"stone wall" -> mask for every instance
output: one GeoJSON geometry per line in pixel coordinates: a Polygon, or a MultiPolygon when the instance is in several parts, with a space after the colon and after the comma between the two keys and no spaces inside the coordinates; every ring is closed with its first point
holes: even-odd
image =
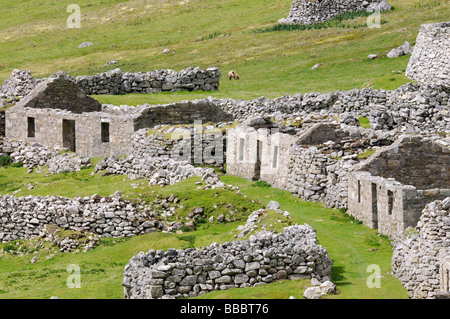
{"type": "MultiPolygon", "coordinates": [[[[97,94],[108,94],[112,95],[130,93],[153,93],[167,91],[194,91],[198,90],[209,91],[214,91],[218,90],[221,75],[220,70],[216,67],[209,68],[204,70],[198,67],[194,68],[187,68],[181,71],[167,70],[156,70],[148,72],[143,72],[131,73],[127,72],[123,73],[120,69],[116,69],[90,76],[86,75],[69,78],[73,81],[88,95],[97,94]]],[[[37,86],[41,82],[47,80],[47,78],[38,79],[34,78],[29,70],[22,70],[14,69],[9,77],[0,87],[0,101],[14,102],[23,98],[37,86]]]]}
{"type": "Polygon", "coordinates": [[[298,24],[309,25],[326,21],[333,19],[336,16],[347,12],[368,11],[374,11],[377,7],[381,11],[391,10],[391,6],[386,1],[376,0],[294,0],[293,2],[287,19],[280,19],[279,24],[298,24]]]}
{"type": "Polygon", "coordinates": [[[106,112],[90,112],[89,115],[49,109],[17,108],[17,106],[7,111],[6,136],[12,140],[22,140],[31,143],[37,143],[51,147],[62,148],[66,148],[84,157],[97,157],[116,154],[126,154],[129,152],[130,138],[134,131],[134,120],[128,115],[117,115],[106,112]],[[75,131],[73,144],[64,139],[63,121],[74,121],[75,131]],[[27,127],[27,122],[28,118],[34,118],[35,126],[35,137],[29,137],[27,127]],[[109,123],[109,142],[102,141],[102,123],[109,123]]]}
{"type": "Polygon", "coordinates": [[[42,80],[38,79],[35,79],[29,70],[22,70],[14,69],[11,73],[10,78],[4,81],[0,88],[0,101],[3,100],[13,101],[16,99],[20,99],[26,96],[30,91],[34,89],[37,84],[42,80]]]}
{"type": "Polygon", "coordinates": [[[426,131],[450,131],[450,115],[448,109],[450,98],[450,90],[444,87],[431,87],[408,83],[392,91],[368,89],[355,89],[347,91],[339,91],[327,93],[319,93],[297,94],[293,96],[285,96],[274,99],[267,99],[263,97],[252,100],[238,100],[228,99],[214,100],[225,112],[233,115],[236,120],[244,120],[258,115],[264,118],[273,117],[277,120],[288,120],[297,118],[302,121],[308,118],[309,114],[316,112],[328,116],[337,115],[347,112],[354,112],[360,116],[369,118],[373,129],[380,130],[399,128],[405,130],[421,132],[426,131]]]}
{"type": "Polygon", "coordinates": [[[169,125],[188,124],[193,125],[195,120],[202,123],[215,122],[215,123],[232,121],[234,116],[215,103],[213,99],[209,98],[197,100],[187,101],[172,103],[161,105],[152,105],[146,104],[136,106],[136,110],[134,118],[134,130],[136,131],[143,128],[151,128],[155,126],[169,124],[169,125]]]}
{"type": "Polygon", "coordinates": [[[196,128],[190,125],[177,128],[172,126],[166,127],[156,127],[152,129],[142,129],[135,132],[131,139],[131,150],[133,155],[139,157],[146,155],[170,158],[177,160],[186,161],[191,164],[221,166],[225,165],[226,149],[226,133],[224,128],[231,123],[226,123],[222,124],[213,124],[196,128]]]}
{"type": "Polygon", "coordinates": [[[420,27],[420,31],[416,40],[416,45],[408,64],[405,75],[414,80],[420,83],[433,86],[440,85],[450,87],[450,66],[448,62],[450,59],[450,43],[448,39],[450,38],[450,22],[432,24],[425,24],[420,27]]]}
{"type": "Polygon", "coordinates": [[[5,242],[20,239],[29,239],[40,234],[45,226],[51,224],[66,229],[97,234],[103,237],[129,237],[155,231],[156,220],[152,220],[134,204],[121,198],[119,194],[108,197],[103,197],[96,195],[83,198],[79,197],[72,199],[59,196],[38,196],[16,197],[9,195],[0,196],[0,241],[5,242]]]}
{"type": "Polygon", "coordinates": [[[163,124],[189,124],[195,121],[210,122],[228,121],[232,119],[232,115],[226,113],[208,99],[174,103],[163,105],[141,105],[136,107],[124,106],[102,105],[97,101],[89,97],[64,73],[59,73],[40,83],[24,98],[11,108],[6,111],[6,137],[15,140],[22,140],[32,143],[39,143],[47,146],[65,148],[82,156],[94,157],[130,154],[131,135],[137,130],[163,124]]]}
{"type": "Polygon", "coordinates": [[[400,280],[407,290],[410,297],[415,299],[434,298],[437,293],[449,293],[449,289],[448,274],[443,273],[444,270],[448,272],[448,265],[446,264],[450,251],[450,196],[445,199],[429,203],[424,209],[416,228],[414,229],[409,229],[402,233],[393,244],[394,246],[392,260],[392,274],[400,280]]]}
{"type": "Polygon", "coordinates": [[[123,284],[126,299],[136,299],[178,298],[199,296],[210,291],[249,287],[284,279],[316,278],[320,281],[330,280],[332,262],[326,249],[318,245],[314,228],[308,225],[286,227],[282,233],[261,232],[256,236],[250,236],[249,240],[227,242],[221,245],[214,243],[202,249],[189,248],[185,250],[168,249],[167,251],[161,250],[150,250],[146,253],[142,252],[133,257],[125,267],[123,284]]]}
{"type": "Polygon", "coordinates": [[[434,140],[430,137],[418,135],[403,135],[393,144],[379,151],[362,166],[361,170],[366,171],[375,176],[379,176],[387,179],[392,178],[406,185],[413,185],[422,190],[430,189],[443,188],[450,189],[450,149],[445,145],[444,141],[434,140]]]}
{"type": "Polygon", "coordinates": [[[74,80],[86,94],[93,95],[108,94],[112,95],[116,94],[137,93],[154,93],[166,91],[195,91],[199,90],[208,91],[216,91],[219,87],[220,75],[220,70],[216,67],[203,70],[198,67],[194,68],[188,68],[180,71],[166,70],[157,70],[148,72],[128,73],[124,73],[118,69],[113,70],[91,76],[77,76],[74,80]]]}

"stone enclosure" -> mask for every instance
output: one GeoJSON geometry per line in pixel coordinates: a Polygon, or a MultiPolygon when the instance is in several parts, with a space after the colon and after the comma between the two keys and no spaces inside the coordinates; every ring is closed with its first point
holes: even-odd
{"type": "Polygon", "coordinates": [[[189,248],[185,250],[179,250],[173,249],[143,252],[133,257],[125,267],[123,284],[126,299],[147,299],[161,298],[168,299],[199,296],[210,291],[241,287],[250,287],[285,279],[314,278],[320,281],[330,280],[332,262],[326,249],[318,245],[314,229],[308,225],[297,225],[284,228],[283,233],[261,232],[256,236],[251,236],[248,240],[234,241],[221,244],[214,243],[202,249],[189,248]]]}
{"type": "Polygon", "coordinates": [[[366,11],[373,12],[376,10],[385,11],[391,10],[391,6],[384,0],[294,0],[291,7],[288,17],[285,19],[281,19],[277,22],[280,24],[298,24],[309,25],[324,22],[332,19],[336,16],[348,12],[366,11]]]}

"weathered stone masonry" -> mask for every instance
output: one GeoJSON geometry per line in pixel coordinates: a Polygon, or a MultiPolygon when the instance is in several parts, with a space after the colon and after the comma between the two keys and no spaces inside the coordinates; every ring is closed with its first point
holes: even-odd
{"type": "Polygon", "coordinates": [[[401,232],[410,227],[415,227],[426,204],[435,200],[441,200],[450,195],[450,149],[427,137],[404,135],[391,145],[379,150],[359,167],[350,172],[348,178],[348,213],[361,221],[370,228],[378,229],[379,233],[394,238],[401,232]]]}
{"type": "Polygon", "coordinates": [[[66,229],[97,234],[103,237],[129,237],[153,231],[157,228],[158,222],[149,218],[145,212],[141,212],[137,205],[123,199],[118,195],[103,197],[96,195],[89,197],[79,197],[72,199],[59,196],[37,196],[17,197],[9,195],[0,196],[0,241],[5,242],[20,239],[29,239],[39,235],[44,226],[51,224],[66,229]]]}
{"type": "Polygon", "coordinates": [[[66,148],[82,156],[94,157],[130,154],[131,137],[134,132],[142,128],[147,128],[162,124],[180,124],[191,123],[195,120],[216,122],[229,120],[233,118],[208,100],[188,101],[163,105],[144,105],[135,107],[102,105],[97,101],[89,97],[73,82],[64,74],[60,73],[40,83],[24,98],[6,112],[6,137],[13,140],[22,140],[32,143],[39,143],[48,146],[66,148]]]}
{"type": "Polygon", "coordinates": [[[450,22],[445,22],[434,24],[425,24],[420,27],[419,35],[416,40],[416,45],[408,64],[405,75],[414,80],[420,83],[435,86],[441,85],[442,86],[450,87],[450,65],[449,61],[450,55],[450,22]]]}
{"type": "Polygon", "coordinates": [[[166,70],[157,70],[148,72],[128,73],[130,72],[123,73],[120,69],[116,69],[91,76],[77,76],[74,80],[80,87],[84,91],[89,95],[96,94],[111,94],[109,95],[132,93],[156,93],[166,91],[195,91],[199,90],[208,91],[218,91],[221,73],[219,69],[215,67],[204,70],[197,68],[188,68],[180,71],[166,70]]]}
{"type": "Polygon", "coordinates": [[[394,247],[392,261],[392,272],[402,283],[408,291],[410,298],[436,298],[436,295],[445,294],[448,298],[450,294],[450,264],[449,260],[450,254],[450,197],[440,201],[435,201],[427,204],[422,214],[416,228],[411,228],[401,234],[393,243],[394,247]]]}
{"type": "Polygon", "coordinates": [[[240,287],[249,287],[284,279],[316,278],[320,281],[330,280],[332,262],[326,249],[318,245],[314,228],[308,225],[298,225],[285,228],[282,233],[261,232],[256,236],[252,236],[246,241],[234,241],[221,244],[214,243],[202,249],[189,248],[185,250],[168,249],[167,251],[161,250],[151,250],[146,253],[142,252],[133,257],[125,267],[123,284],[126,299],[135,299],[172,298],[194,297],[215,290],[221,290],[240,287]]]}
{"type": "Polygon", "coordinates": [[[308,25],[328,21],[340,14],[348,12],[367,11],[372,12],[378,8],[381,11],[386,11],[391,9],[391,7],[385,0],[294,0],[293,2],[287,19],[280,19],[279,24],[301,24],[308,25]]]}

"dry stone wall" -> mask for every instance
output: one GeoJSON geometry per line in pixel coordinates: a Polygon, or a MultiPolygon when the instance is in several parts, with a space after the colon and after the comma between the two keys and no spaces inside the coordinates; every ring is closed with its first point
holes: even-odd
{"type": "Polygon", "coordinates": [[[54,225],[66,229],[97,234],[103,237],[129,237],[142,234],[156,230],[157,221],[151,219],[134,204],[121,198],[119,193],[109,197],[103,197],[96,195],[89,197],[77,197],[73,199],[59,196],[37,196],[17,197],[9,195],[0,196],[0,241],[5,242],[20,239],[29,239],[39,235],[46,225],[54,225]]]}
{"type": "Polygon", "coordinates": [[[319,93],[297,94],[293,96],[285,96],[274,99],[267,99],[263,97],[252,100],[238,100],[228,99],[214,100],[225,112],[233,115],[236,120],[243,120],[257,115],[263,117],[273,117],[277,120],[284,120],[296,118],[306,118],[310,113],[318,112],[322,114],[337,115],[347,112],[353,112],[363,117],[369,117],[371,124],[371,128],[378,130],[387,130],[397,128],[405,130],[423,132],[450,131],[450,116],[449,112],[450,90],[441,86],[434,87],[408,83],[392,91],[368,89],[355,89],[348,91],[339,91],[327,93],[319,93]]]}
{"type": "Polygon", "coordinates": [[[168,70],[158,70],[147,72],[130,73],[128,72],[123,73],[120,69],[116,69],[91,76],[78,76],[74,79],[83,91],[90,95],[111,94],[109,95],[129,93],[156,93],[166,91],[195,91],[199,90],[208,91],[218,91],[221,73],[219,69],[215,67],[204,70],[198,67],[195,68],[188,68],[180,71],[168,70]]]}
{"type": "Polygon", "coordinates": [[[318,145],[312,145],[294,144],[289,151],[288,174],[287,184],[284,188],[288,190],[293,194],[305,200],[324,202],[328,207],[337,208],[346,208],[348,195],[348,173],[354,170],[361,161],[358,155],[368,151],[373,150],[392,143],[395,139],[395,134],[378,131],[368,130],[360,128],[343,125],[342,128],[336,130],[336,141],[328,140],[318,145]]]}
{"type": "Polygon", "coordinates": [[[392,245],[394,245],[392,261],[392,274],[400,280],[407,290],[410,297],[415,299],[434,298],[436,293],[443,292],[449,293],[448,288],[448,276],[445,276],[439,272],[445,269],[442,264],[446,257],[448,258],[450,250],[450,196],[445,199],[429,203],[425,208],[415,229],[410,228],[403,232],[392,245]],[[448,289],[443,291],[443,286],[448,289]]]}
{"type": "Polygon", "coordinates": [[[372,12],[376,10],[385,11],[390,10],[391,6],[384,0],[294,0],[293,2],[287,19],[280,19],[279,24],[298,24],[309,25],[324,22],[332,19],[336,16],[348,12],[367,11],[372,12]]]}
{"type": "Polygon", "coordinates": [[[142,252],[133,257],[125,267],[123,285],[126,299],[147,299],[195,297],[214,290],[223,290],[231,288],[256,286],[285,279],[315,278],[320,281],[330,280],[332,262],[326,249],[318,244],[315,231],[310,225],[298,225],[285,228],[282,233],[261,232],[245,241],[234,241],[221,244],[214,243],[202,249],[189,248],[185,250],[170,249],[166,250],[150,250],[146,253],[142,252]]]}
{"type": "Polygon", "coordinates": [[[434,86],[438,85],[450,87],[450,66],[448,62],[450,59],[450,22],[444,22],[435,24],[425,24],[420,27],[419,35],[416,40],[416,45],[411,57],[405,74],[410,78],[420,83],[434,86]]]}
{"type": "Polygon", "coordinates": [[[226,149],[226,132],[220,128],[225,127],[231,123],[218,123],[196,128],[189,126],[179,128],[171,127],[155,127],[151,129],[141,129],[134,133],[131,139],[131,144],[132,154],[139,157],[145,154],[153,156],[165,157],[188,162],[191,164],[221,166],[225,163],[226,149]]]}

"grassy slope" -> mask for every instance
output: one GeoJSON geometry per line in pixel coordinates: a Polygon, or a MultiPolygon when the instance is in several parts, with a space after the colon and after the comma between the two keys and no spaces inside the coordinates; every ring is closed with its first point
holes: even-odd
{"type": "MultiPolygon", "coordinates": [[[[392,59],[384,57],[374,60],[368,60],[367,55],[373,53],[385,53],[407,40],[414,44],[420,24],[447,20],[450,13],[449,2],[396,0],[390,1],[396,10],[382,16],[387,22],[381,29],[357,28],[340,28],[255,34],[252,30],[274,25],[279,18],[287,16],[292,0],[249,0],[244,2],[237,0],[193,0],[181,2],[170,0],[145,1],[141,0],[97,2],[90,0],[77,1],[81,8],[83,21],[81,29],[69,29],[64,25],[69,14],[64,10],[72,0],[48,1],[44,4],[39,0],[23,0],[0,3],[0,78],[6,79],[13,68],[28,68],[37,76],[45,76],[61,69],[73,75],[92,74],[110,69],[103,64],[113,58],[119,61],[118,67],[125,71],[151,70],[161,68],[180,69],[191,66],[219,66],[224,74],[219,92],[206,92],[100,97],[101,102],[119,104],[164,103],[179,100],[199,98],[211,95],[218,97],[251,98],[262,96],[273,97],[301,92],[321,92],[370,86],[377,88],[393,89],[408,81],[404,75],[392,71],[405,71],[409,56],[392,59]],[[236,69],[241,76],[241,81],[228,81],[225,74],[231,69],[236,69]],[[78,45],[85,41],[94,42],[94,46],[78,49],[78,45]],[[161,54],[166,47],[175,50],[175,54],[161,54]],[[315,63],[325,63],[318,70],[310,70],[315,63]],[[216,32],[221,35],[208,37],[216,32]]],[[[366,18],[361,17],[350,23],[357,25],[365,23],[366,18]]]]}
{"type": "MultiPolygon", "coordinates": [[[[236,228],[245,221],[241,221],[227,224],[203,224],[195,231],[179,235],[155,233],[137,237],[112,245],[104,245],[86,253],[59,254],[47,260],[47,254],[41,251],[36,264],[30,264],[31,256],[0,258],[0,298],[48,298],[54,295],[64,298],[122,298],[122,289],[120,285],[123,274],[123,268],[131,257],[140,251],[146,251],[151,248],[158,249],[196,247],[206,246],[215,241],[220,242],[232,240],[237,233],[236,228]],[[67,275],[66,269],[68,264],[78,264],[82,271],[82,289],[68,289],[66,285],[67,275]]],[[[300,224],[307,223],[316,228],[320,244],[326,247],[335,263],[333,267],[333,278],[341,293],[330,298],[407,298],[406,292],[398,280],[388,274],[390,267],[391,247],[386,239],[377,236],[375,230],[371,230],[358,223],[354,223],[342,213],[319,204],[303,202],[287,192],[271,188],[252,187],[249,181],[226,175],[221,177],[224,182],[239,186],[243,196],[260,202],[265,205],[272,199],[280,202],[282,209],[290,211],[292,219],[300,224]],[[369,264],[379,264],[383,275],[381,289],[369,289],[366,285],[367,275],[366,269],[369,264]]],[[[0,185],[0,194],[9,193],[18,187],[22,190],[16,195],[24,196],[32,194],[58,194],[63,196],[86,195],[94,193],[108,195],[117,189],[130,199],[153,196],[152,191],[167,196],[172,193],[183,200],[183,204],[194,206],[193,199],[198,199],[199,207],[212,196],[210,191],[200,192],[193,198],[198,178],[192,178],[162,189],[142,185],[135,189],[129,184],[140,182],[126,180],[121,176],[99,178],[90,176],[90,168],[77,173],[46,177],[41,173],[26,174],[22,168],[0,168],[0,175],[5,184],[0,185]],[[32,190],[27,190],[23,185],[36,182],[40,183],[32,190]],[[8,181],[15,181],[15,185],[8,185],[8,181]],[[77,190],[73,189],[77,183],[77,190]]],[[[305,286],[309,284],[308,279],[290,282],[282,282],[250,289],[236,289],[208,294],[202,298],[287,298],[292,295],[299,299],[305,286]]]]}

